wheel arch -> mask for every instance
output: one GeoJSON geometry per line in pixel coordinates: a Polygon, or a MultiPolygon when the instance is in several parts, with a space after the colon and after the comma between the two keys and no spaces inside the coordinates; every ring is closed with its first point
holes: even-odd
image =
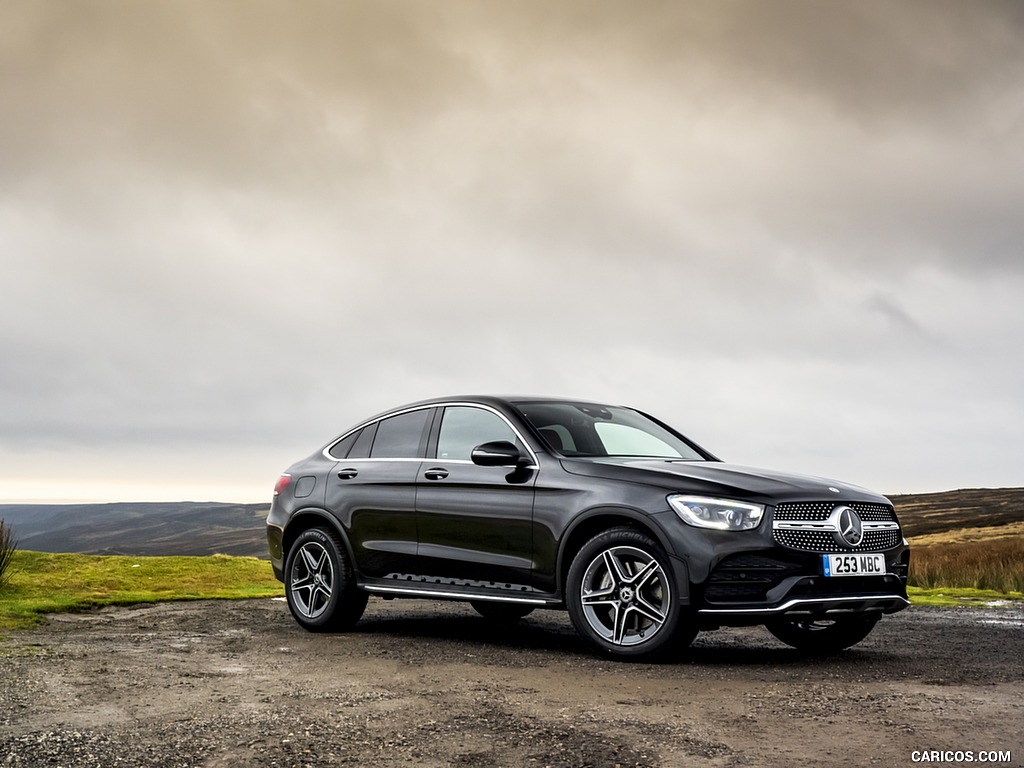
{"type": "Polygon", "coordinates": [[[334,516],[320,508],[305,508],[293,514],[284,530],[282,540],[282,547],[284,562],[286,562],[292,546],[297,538],[304,532],[313,528],[327,528],[336,534],[344,547],[350,562],[355,570],[355,562],[354,553],[345,529],[334,516]]]}
{"type": "MultiPolygon", "coordinates": [[[[587,542],[603,531],[618,527],[625,527],[648,535],[656,541],[669,556],[674,564],[681,564],[665,532],[646,513],[627,507],[603,507],[589,510],[573,520],[567,528],[562,538],[557,560],[557,589],[564,598],[568,573],[574,558],[587,542]]],[[[688,579],[685,567],[681,568],[677,566],[673,570],[676,583],[684,588],[680,594],[688,595],[688,579]]]]}

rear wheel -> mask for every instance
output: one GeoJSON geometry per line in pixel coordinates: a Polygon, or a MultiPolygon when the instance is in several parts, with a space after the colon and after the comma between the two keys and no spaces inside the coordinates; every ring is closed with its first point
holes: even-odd
{"type": "Polygon", "coordinates": [[[285,588],[288,605],[296,621],[309,631],[327,631],[348,629],[359,620],[367,603],[367,594],[356,588],[353,570],[344,547],[333,532],[317,527],[301,533],[289,551],[285,569],[285,588]]]}
{"type": "Polygon", "coordinates": [[[526,616],[533,612],[535,606],[523,604],[484,601],[470,601],[471,606],[483,617],[496,622],[508,622],[517,620],[526,616]]]}
{"type": "Polygon", "coordinates": [[[778,639],[787,644],[802,651],[813,653],[828,653],[835,652],[851,647],[866,638],[880,619],[879,613],[860,616],[850,616],[831,619],[776,619],[766,624],[767,629],[778,639]]]}
{"type": "Polygon", "coordinates": [[[677,603],[670,562],[663,549],[646,534],[627,528],[615,528],[595,536],[578,553],[571,564],[567,581],[566,600],[570,616],[577,631],[592,644],[606,654],[619,657],[640,657],[685,648],[696,634],[689,622],[683,621],[684,607],[677,603]]]}

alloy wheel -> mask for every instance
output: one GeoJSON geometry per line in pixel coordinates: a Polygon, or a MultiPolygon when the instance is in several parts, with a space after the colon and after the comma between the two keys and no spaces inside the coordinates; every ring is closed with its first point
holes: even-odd
{"type": "Polygon", "coordinates": [[[594,632],[608,642],[618,646],[632,646],[647,642],[661,630],[668,618],[671,597],[668,576],[655,558],[641,549],[630,546],[614,546],[600,552],[587,567],[580,584],[580,601],[583,614],[594,632]]]}
{"type": "Polygon", "coordinates": [[[307,541],[299,550],[294,559],[290,576],[290,591],[297,609],[306,619],[315,619],[322,615],[330,603],[334,588],[335,577],[333,565],[325,547],[316,541],[307,541]]]}

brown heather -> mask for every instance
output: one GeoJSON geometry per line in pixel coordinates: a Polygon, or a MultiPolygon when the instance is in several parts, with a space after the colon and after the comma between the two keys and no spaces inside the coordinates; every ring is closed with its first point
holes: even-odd
{"type": "Polygon", "coordinates": [[[909,585],[924,588],[971,588],[1024,593],[1024,536],[1017,535],[976,541],[961,541],[916,545],[911,539],[911,561],[909,579],[909,585]]]}

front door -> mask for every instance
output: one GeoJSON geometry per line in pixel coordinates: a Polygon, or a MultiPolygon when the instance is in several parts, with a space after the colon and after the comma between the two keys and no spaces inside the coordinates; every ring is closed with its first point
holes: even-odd
{"type": "Polygon", "coordinates": [[[451,405],[444,407],[439,428],[428,451],[437,458],[427,458],[419,467],[416,498],[419,562],[425,576],[440,579],[444,583],[509,590],[526,590],[531,583],[533,551],[532,515],[536,470],[510,467],[480,467],[471,462],[471,448],[486,442],[504,440],[516,443],[525,453],[525,447],[507,421],[494,410],[474,405],[451,405]]]}

